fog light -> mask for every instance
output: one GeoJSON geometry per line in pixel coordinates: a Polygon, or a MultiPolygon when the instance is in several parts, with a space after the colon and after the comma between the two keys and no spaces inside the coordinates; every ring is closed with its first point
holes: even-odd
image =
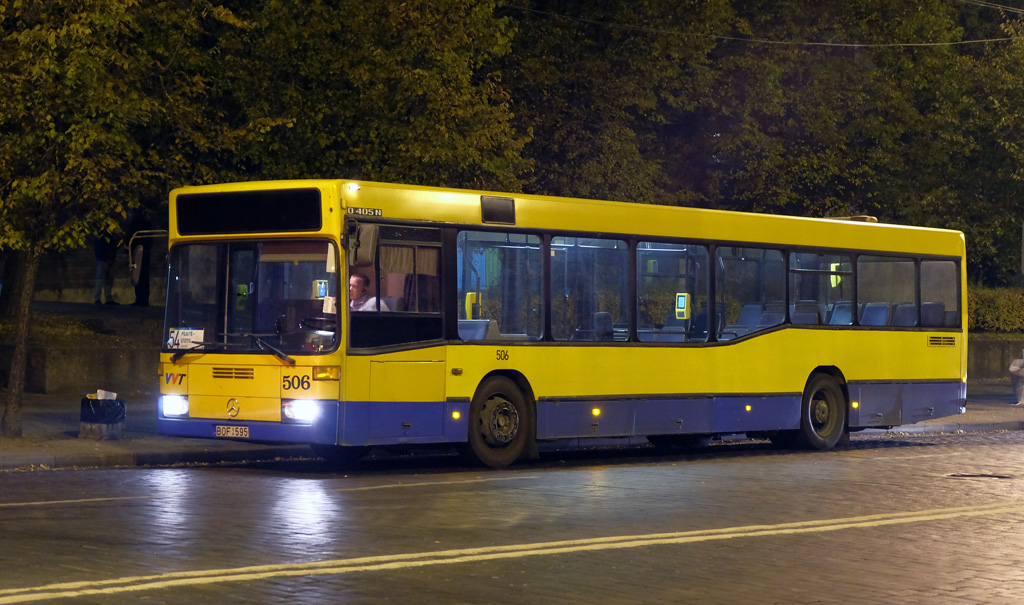
{"type": "Polygon", "coordinates": [[[188,401],[187,397],[180,395],[164,395],[161,399],[161,407],[163,416],[168,417],[174,417],[187,416],[189,409],[188,401]]]}
{"type": "Polygon", "coordinates": [[[310,400],[297,400],[287,401],[282,401],[282,414],[284,418],[298,422],[307,423],[311,423],[317,419],[320,413],[320,407],[318,402],[310,400]]]}

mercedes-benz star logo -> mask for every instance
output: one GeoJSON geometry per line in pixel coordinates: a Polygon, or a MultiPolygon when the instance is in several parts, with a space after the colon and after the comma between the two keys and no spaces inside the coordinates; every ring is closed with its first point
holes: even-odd
{"type": "Polygon", "coordinates": [[[227,403],[227,415],[231,418],[235,418],[239,414],[240,408],[238,400],[234,398],[230,398],[227,403]]]}

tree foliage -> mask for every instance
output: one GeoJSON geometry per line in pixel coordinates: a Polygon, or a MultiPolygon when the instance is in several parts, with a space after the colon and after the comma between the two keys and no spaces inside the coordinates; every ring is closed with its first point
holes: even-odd
{"type": "Polygon", "coordinates": [[[232,12],[245,24],[219,35],[214,51],[220,56],[215,77],[217,96],[232,112],[226,119],[240,128],[260,131],[236,150],[235,165],[263,178],[339,177],[518,190],[518,177],[528,166],[519,153],[528,137],[514,132],[508,97],[493,69],[493,59],[508,52],[513,32],[509,19],[495,17],[495,3],[469,0],[339,3],[320,1],[279,0],[256,3],[241,3],[232,12]]]}
{"type": "Polygon", "coordinates": [[[596,3],[567,0],[533,1],[527,8],[511,4],[506,12],[518,22],[512,53],[501,60],[503,81],[511,92],[518,129],[533,135],[524,152],[533,162],[534,172],[526,176],[532,189],[559,195],[666,204],[687,197],[664,171],[670,161],[660,135],[675,114],[692,109],[700,98],[706,97],[714,75],[708,56],[716,41],[708,35],[725,27],[731,12],[726,0],[676,2],[615,0],[596,3]],[[689,32],[695,35],[678,35],[674,32],[689,32]]]}

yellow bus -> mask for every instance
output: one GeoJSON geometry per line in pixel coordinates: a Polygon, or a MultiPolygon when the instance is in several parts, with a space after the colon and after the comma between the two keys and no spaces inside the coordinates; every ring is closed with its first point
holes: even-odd
{"type": "Polygon", "coordinates": [[[816,219],[341,180],[302,180],[187,187],[170,192],[169,271],[158,424],[163,434],[309,444],[325,458],[350,459],[377,445],[448,444],[494,468],[537,455],[537,441],[566,439],[645,438],[662,447],[702,444],[717,436],[745,433],[787,447],[830,449],[857,430],[900,425],[964,412],[966,390],[965,248],[963,233],[842,219],[816,219]]]}

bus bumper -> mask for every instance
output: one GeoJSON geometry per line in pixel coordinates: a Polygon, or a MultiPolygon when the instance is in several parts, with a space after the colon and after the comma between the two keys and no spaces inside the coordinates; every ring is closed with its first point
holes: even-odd
{"type": "Polygon", "coordinates": [[[321,413],[313,424],[276,422],[238,421],[210,419],[178,418],[157,416],[158,431],[162,434],[175,436],[267,442],[277,442],[358,446],[447,443],[466,442],[469,401],[425,402],[320,401],[321,413]],[[248,429],[248,437],[218,436],[218,427],[244,427],[248,429]]]}
{"type": "Polygon", "coordinates": [[[160,434],[173,436],[232,440],[239,441],[297,443],[310,444],[335,444],[338,433],[339,408],[338,401],[321,402],[322,412],[317,420],[311,424],[276,422],[234,421],[211,419],[157,417],[157,427],[160,434]],[[234,427],[248,429],[248,437],[228,437],[218,436],[218,427],[234,427]]]}

